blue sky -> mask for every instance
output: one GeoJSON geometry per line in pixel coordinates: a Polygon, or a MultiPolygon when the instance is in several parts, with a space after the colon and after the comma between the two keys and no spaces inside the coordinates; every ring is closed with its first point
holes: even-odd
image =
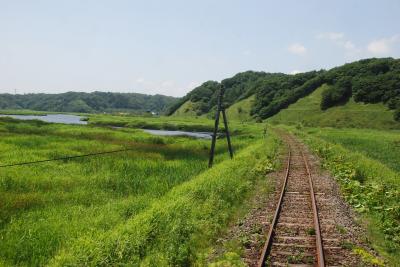
{"type": "Polygon", "coordinates": [[[243,0],[154,1],[90,0],[24,0],[0,0],[0,93],[14,93],[14,88],[19,93],[37,92],[56,93],[68,91],[90,91],[134,92],[182,96],[194,87],[207,80],[221,80],[242,71],[251,70],[291,73],[331,67],[366,57],[400,57],[400,0],[330,0],[279,1],[243,0]]]}

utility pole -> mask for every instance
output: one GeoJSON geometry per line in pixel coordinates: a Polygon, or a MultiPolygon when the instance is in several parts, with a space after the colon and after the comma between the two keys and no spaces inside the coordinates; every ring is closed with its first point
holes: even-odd
{"type": "Polygon", "coordinates": [[[222,112],[224,124],[225,132],[227,140],[230,157],[232,160],[233,156],[233,150],[231,145],[230,134],[229,134],[227,118],[225,111],[225,108],[223,104],[223,98],[225,90],[224,86],[221,84],[220,90],[219,92],[217,106],[217,110],[215,118],[215,124],[213,133],[212,138],[210,153],[209,160],[209,168],[211,168],[213,164],[214,156],[215,152],[215,148],[217,136],[219,124],[220,114],[222,112]]]}

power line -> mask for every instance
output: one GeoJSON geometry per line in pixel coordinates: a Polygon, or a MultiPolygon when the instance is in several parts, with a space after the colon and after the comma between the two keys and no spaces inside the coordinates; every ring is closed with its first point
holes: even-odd
{"type": "Polygon", "coordinates": [[[42,160],[27,162],[14,163],[12,164],[0,165],[0,168],[17,166],[28,165],[41,163],[54,161],[65,160],[73,159],[78,158],[94,156],[108,154],[122,152],[130,151],[136,149],[134,148],[129,148],[125,149],[109,151],[106,151],[93,153],[80,155],[72,156],[67,156],[58,158],[42,160]]]}

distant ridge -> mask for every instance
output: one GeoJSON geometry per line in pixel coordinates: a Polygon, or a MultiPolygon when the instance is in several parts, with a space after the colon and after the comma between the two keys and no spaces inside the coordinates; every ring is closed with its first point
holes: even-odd
{"type": "Polygon", "coordinates": [[[41,111],[62,112],[83,112],[87,113],[102,112],[135,112],[139,113],[146,112],[151,112],[162,113],[166,111],[168,107],[177,101],[177,98],[161,95],[148,95],[136,93],[122,93],[100,92],[87,93],[79,92],[68,92],[59,94],[26,94],[22,95],[0,94],[0,109],[25,109],[41,111]]]}

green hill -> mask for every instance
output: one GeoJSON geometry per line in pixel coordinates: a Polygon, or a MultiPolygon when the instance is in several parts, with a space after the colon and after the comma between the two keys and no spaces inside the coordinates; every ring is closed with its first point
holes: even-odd
{"type": "Polygon", "coordinates": [[[87,93],[77,92],[68,92],[59,94],[26,94],[22,95],[0,94],[0,109],[14,109],[12,110],[23,109],[41,111],[64,112],[84,112],[88,113],[97,112],[113,112],[118,111],[140,113],[150,111],[160,113],[165,112],[168,107],[177,101],[177,98],[160,95],[149,95],[134,93],[122,93],[100,92],[87,93]]]}
{"type": "MultiPolygon", "coordinates": [[[[340,106],[347,102],[358,103],[380,104],[381,110],[386,110],[383,105],[394,111],[385,113],[390,114],[395,120],[400,121],[400,59],[386,58],[371,58],[353,62],[327,70],[314,71],[292,75],[280,73],[270,73],[249,71],[237,74],[230,78],[223,80],[219,83],[214,81],[209,81],[194,89],[170,108],[169,114],[182,114],[182,109],[186,115],[194,114],[197,116],[214,113],[219,89],[222,84],[225,88],[224,107],[232,107],[231,112],[237,108],[236,104],[247,98],[254,95],[254,101],[246,104],[247,116],[257,120],[270,118],[300,99],[309,95],[324,84],[330,85],[321,90],[319,100],[315,107],[324,110],[340,106]]],[[[363,110],[363,104],[350,107],[356,110],[361,108],[360,112],[368,113],[374,105],[368,106],[367,110],[363,110]]],[[[240,114],[233,112],[231,116],[237,119],[240,114]]]]}
{"type": "Polygon", "coordinates": [[[227,108],[253,95],[256,95],[250,109],[250,115],[254,118],[260,117],[265,118],[278,112],[281,108],[285,108],[289,104],[310,93],[322,84],[322,80],[318,78],[318,74],[323,73],[315,71],[293,75],[289,75],[281,73],[271,73],[248,71],[237,74],[230,78],[225,79],[219,83],[215,81],[208,81],[195,88],[173,105],[170,108],[168,114],[173,115],[182,114],[181,106],[185,105],[183,109],[184,113],[188,112],[187,105],[189,100],[193,105],[190,106],[197,116],[204,115],[215,112],[219,90],[222,84],[225,88],[224,105],[227,108]]]}
{"type": "Polygon", "coordinates": [[[219,90],[223,85],[225,89],[224,104],[230,119],[242,121],[268,119],[300,100],[300,104],[311,99],[301,100],[320,88],[316,93],[318,97],[314,99],[312,108],[307,108],[309,115],[304,119],[295,113],[296,121],[312,124],[330,125],[362,127],[389,128],[397,127],[392,125],[395,120],[400,121],[400,59],[386,58],[371,58],[357,61],[333,68],[329,70],[312,71],[294,75],[249,71],[239,73],[220,82],[208,81],[190,91],[187,95],[175,102],[169,109],[168,115],[188,117],[199,116],[212,117],[215,113],[219,90]],[[373,118],[377,113],[380,118],[373,118]],[[330,120],[335,118],[336,122],[330,120]]]}
{"type": "Polygon", "coordinates": [[[193,102],[189,100],[185,102],[170,116],[190,117],[198,116],[197,115],[197,107],[196,103],[193,103],[193,102]]]}
{"type": "Polygon", "coordinates": [[[267,120],[270,124],[279,124],[296,125],[301,124],[305,126],[328,127],[365,128],[388,129],[400,129],[400,122],[396,122],[393,118],[393,111],[389,110],[383,103],[367,104],[356,102],[351,97],[347,102],[337,106],[332,107],[326,110],[321,110],[320,106],[323,92],[331,87],[325,84],[316,90],[311,94],[301,99],[267,120]]]}
{"type": "MultiPolygon", "coordinates": [[[[242,121],[242,122],[255,120],[250,113],[255,100],[255,96],[254,95],[239,101],[235,103],[226,109],[226,113],[229,120],[242,121]]],[[[174,117],[194,117],[199,116],[213,118],[215,115],[215,110],[211,110],[208,114],[198,114],[198,103],[193,103],[192,101],[188,100],[177,109],[171,116],[174,117]]]]}
{"type": "Polygon", "coordinates": [[[227,109],[226,108],[226,112],[228,119],[229,120],[233,120],[242,121],[242,122],[254,120],[251,115],[251,109],[254,104],[255,98],[253,94],[252,96],[251,96],[232,105],[227,109]]]}

